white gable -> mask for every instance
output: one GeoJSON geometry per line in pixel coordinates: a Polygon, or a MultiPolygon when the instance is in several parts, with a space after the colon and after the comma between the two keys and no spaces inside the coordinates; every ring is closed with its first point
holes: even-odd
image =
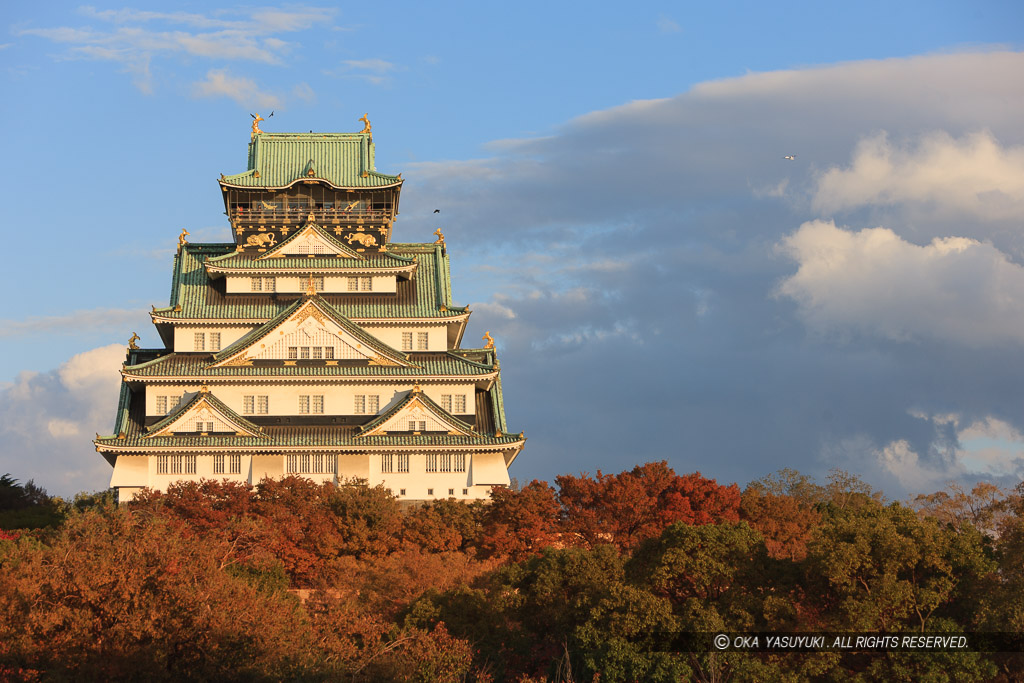
{"type": "Polygon", "coordinates": [[[262,259],[288,256],[333,255],[349,258],[358,258],[350,253],[346,253],[328,240],[311,227],[304,227],[295,237],[284,244],[260,257],[262,259]]]}
{"type": "Polygon", "coordinates": [[[411,431],[442,432],[467,436],[473,435],[465,426],[457,422],[423,402],[418,393],[413,396],[412,400],[384,422],[365,433],[361,436],[376,435],[391,432],[406,432],[411,431]]]}
{"type": "Polygon", "coordinates": [[[164,436],[178,432],[201,433],[228,433],[235,434],[240,433],[251,436],[258,435],[252,428],[237,421],[233,417],[206,401],[205,397],[185,410],[168,424],[147,436],[164,436]]]}

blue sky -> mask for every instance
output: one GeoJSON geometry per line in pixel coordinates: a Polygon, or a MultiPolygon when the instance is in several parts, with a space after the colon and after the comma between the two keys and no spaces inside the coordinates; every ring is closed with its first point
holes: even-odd
{"type": "Polygon", "coordinates": [[[379,169],[406,177],[396,240],[427,240],[441,224],[451,245],[455,298],[476,309],[468,338],[491,328],[501,348],[510,425],[531,437],[512,474],[523,480],[579,471],[618,471],[650,458],[740,484],[787,466],[821,477],[833,466],[853,471],[895,497],[985,478],[1012,485],[1024,476],[1024,364],[1024,161],[1022,13],[1019,3],[752,3],[518,4],[506,11],[484,3],[239,6],[199,3],[80,6],[71,2],[8,6],[0,42],[6,236],[9,261],[0,278],[7,292],[0,319],[0,469],[64,494],[105,487],[109,469],[88,443],[93,432],[110,430],[122,347],[133,330],[157,345],[146,310],[167,300],[172,249],[182,226],[198,241],[229,239],[215,177],[243,170],[251,112],[277,113],[262,126],[267,131],[355,131],[365,111],[373,121],[379,169]]]}

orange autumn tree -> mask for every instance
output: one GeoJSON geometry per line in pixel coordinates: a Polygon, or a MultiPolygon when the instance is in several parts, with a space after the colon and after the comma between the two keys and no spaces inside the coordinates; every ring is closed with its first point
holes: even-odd
{"type": "Polygon", "coordinates": [[[558,500],[561,506],[564,526],[567,532],[591,546],[602,543],[611,543],[624,550],[635,548],[643,539],[658,535],[671,523],[702,524],[739,521],[740,491],[736,485],[722,486],[698,473],[678,476],[665,460],[637,466],[619,474],[603,474],[599,469],[595,477],[564,475],[556,477],[559,488],[558,500]]]}

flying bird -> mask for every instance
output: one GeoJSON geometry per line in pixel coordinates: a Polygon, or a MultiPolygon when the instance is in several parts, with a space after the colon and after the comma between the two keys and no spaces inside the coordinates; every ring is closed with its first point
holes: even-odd
{"type": "Polygon", "coordinates": [[[432,212],[435,213],[439,213],[440,211],[440,209],[436,209],[432,212]]]}
{"type": "Polygon", "coordinates": [[[793,161],[794,160],[796,159],[796,155],[786,155],[784,158],[784,159],[793,161]]]}

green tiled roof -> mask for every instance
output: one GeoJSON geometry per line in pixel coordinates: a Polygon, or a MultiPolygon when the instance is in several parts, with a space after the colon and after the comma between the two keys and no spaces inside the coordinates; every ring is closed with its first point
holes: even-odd
{"type": "Polygon", "coordinates": [[[287,433],[276,434],[268,433],[268,438],[216,434],[144,437],[140,434],[133,434],[123,439],[112,436],[105,436],[95,440],[95,444],[128,448],[165,447],[260,447],[264,449],[299,446],[320,447],[352,446],[354,450],[366,447],[395,446],[492,446],[510,445],[521,441],[520,435],[486,436],[473,437],[442,434],[401,435],[393,434],[356,438],[354,432],[338,429],[333,433],[323,429],[312,428],[307,430],[294,429],[287,433]]]}
{"type": "Polygon", "coordinates": [[[407,355],[392,348],[347,319],[317,294],[297,300],[268,322],[252,330],[225,349],[214,355],[214,361],[222,361],[240,352],[271,332],[288,319],[291,315],[308,302],[336,323],[349,334],[381,355],[395,362],[410,362],[407,355]]]}
{"type": "Polygon", "coordinates": [[[264,133],[256,136],[249,146],[248,167],[245,172],[220,178],[221,185],[250,188],[284,188],[297,181],[312,179],[324,180],[337,188],[373,188],[399,185],[403,181],[397,177],[376,172],[374,165],[374,146],[370,135],[361,133],[264,133]]]}
{"type": "MultiPolygon", "coordinates": [[[[389,253],[368,255],[367,263],[394,264],[394,259],[415,258],[418,264],[416,275],[412,280],[399,282],[397,294],[326,295],[338,312],[348,318],[374,319],[401,318],[452,318],[466,313],[465,307],[452,306],[447,253],[438,244],[388,244],[389,253]]],[[[213,291],[210,278],[204,267],[205,259],[227,256],[235,252],[235,244],[185,244],[174,258],[170,306],[155,311],[162,317],[173,319],[272,319],[294,301],[280,295],[276,297],[244,294],[226,295],[213,291]],[[173,310],[180,305],[181,311],[173,310]]],[[[307,261],[323,263],[324,259],[308,259],[307,261]]],[[[335,257],[332,261],[349,261],[335,257]]],[[[313,270],[315,264],[304,263],[313,270]]],[[[288,258],[274,261],[296,261],[288,258]]]]}
{"type": "Polygon", "coordinates": [[[427,376],[486,376],[494,373],[494,367],[467,360],[449,352],[410,356],[416,367],[369,365],[347,366],[235,366],[209,367],[214,361],[210,354],[185,354],[171,353],[156,359],[124,367],[124,373],[139,377],[199,377],[203,378],[260,377],[374,377],[391,378],[406,377],[411,380],[427,376]]]}
{"type": "Polygon", "coordinates": [[[291,256],[269,258],[258,260],[251,255],[238,250],[222,256],[208,259],[205,263],[207,267],[234,269],[241,271],[261,271],[285,269],[300,269],[308,271],[339,270],[357,270],[361,272],[381,268],[409,268],[414,262],[411,257],[396,256],[389,253],[376,253],[364,255],[360,259],[340,258],[333,255],[291,256]]]}

